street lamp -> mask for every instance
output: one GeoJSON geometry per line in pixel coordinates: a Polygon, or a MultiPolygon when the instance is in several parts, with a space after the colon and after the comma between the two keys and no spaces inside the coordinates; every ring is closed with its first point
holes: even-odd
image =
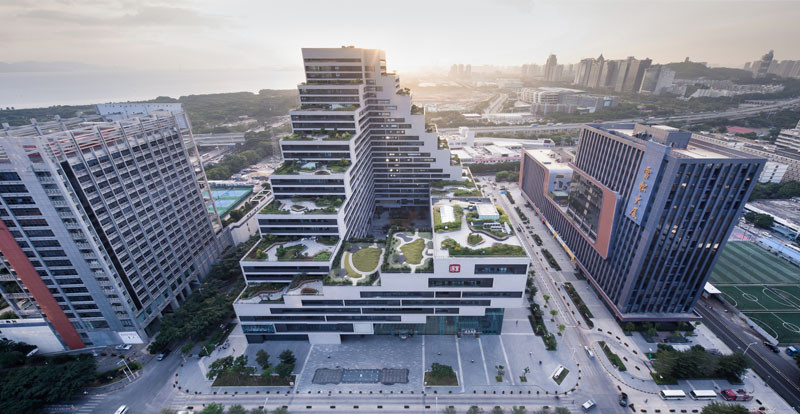
{"type": "Polygon", "coordinates": [[[126,376],[126,380],[127,378],[131,383],[132,381],[133,372],[130,369],[126,361],[127,360],[123,358],[121,361],[116,364],[119,365],[120,363],[124,363],[125,367],[124,369],[123,367],[123,372],[126,376]],[[125,369],[126,367],[128,370],[128,372],[126,372],[125,369]],[[128,374],[129,371],[130,373],[130,377],[128,374]]]}
{"type": "Polygon", "coordinates": [[[756,342],[753,342],[749,344],[748,345],[743,353],[744,356],[751,345],[752,346],[754,344],[758,343],[758,341],[754,341],[756,342]]]}

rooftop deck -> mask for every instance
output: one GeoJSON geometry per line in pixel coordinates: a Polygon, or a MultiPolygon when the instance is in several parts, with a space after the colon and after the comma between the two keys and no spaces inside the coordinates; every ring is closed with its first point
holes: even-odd
{"type": "Polygon", "coordinates": [[[267,261],[271,262],[284,261],[330,261],[339,243],[339,238],[334,236],[330,237],[308,237],[302,238],[298,236],[278,236],[270,235],[262,238],[245,256],[242,260],[249,261],[267,261]]]}
{"type": "Polygon", "coordinates": [[[274,171],[273,175],[327,175],[344,173],[353,164],[348,160],[341,160],[324,162],[318,161],[285,161],[274,171]]]}
{"type": "Polygon", "coordinates": [[[455,199],[438,199],[432,206],[435,231],[433,235],[433,254],[437,257],[476,256],[526,256],[519,240],[514,234],[507,215],[502,208],[497,207],[498,217],[487,218],[478,214],[478,205],[482,203],[491,203],[490,199],[484,199],[477,202],[455,199]],[[451,208],[456,221],[442,223],[442,210],[448,215],[451,208]]]}
{"type": "Polygon", "coordinates": [[[294,197],[290,199],[276,199],[266,206],[259,212],[262,214],[337,214],[343,203],[342,198],[328,197],[294,197]]]}

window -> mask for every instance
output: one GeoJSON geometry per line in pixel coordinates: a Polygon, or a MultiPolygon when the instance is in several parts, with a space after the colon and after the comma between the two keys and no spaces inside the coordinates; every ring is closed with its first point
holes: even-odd
{"type": "Polygon", "coordinates": [[[2,171],[4,172],[0,172],[0,181],[21,181],[21,180],[19,176],[16,172],[2,171]]]}
{"type": "Polygon", "coordinates": [[[485,287],[489,288],[493,286],[493,279],[489,278],[430,278],[428,281],[428,287],[485,287]]]}
{"type": "Polygon", "coordinates": [[[476,264],[474,272],[476,274],[525,274],[527,270],[527,265],[488,265],[476,264]]]}
{"type": "Polygon", "coordinates": [[[477,291],[466,291],[461,295],[464,297],[497,297],[518,298],[522,298],[522,291],[514,292],[505,292],[483,291],[485,292],[477,291]]]}

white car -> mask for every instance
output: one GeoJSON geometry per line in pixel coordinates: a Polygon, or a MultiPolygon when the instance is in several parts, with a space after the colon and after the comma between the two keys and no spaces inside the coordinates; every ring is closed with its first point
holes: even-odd
{"type": "Polygon", "coordinates": [[[132,345],[128,344],[120,344],[115,347],[116,350],[128,350],[132,348],[132,345]]]}
{"type": "Polygon", "coordinates": [[[589,400],[582,404],[582,407],[584,411],[588,411],[593,408],[594,408],[596,404],[595,403],[592,399],[589,400]]]}

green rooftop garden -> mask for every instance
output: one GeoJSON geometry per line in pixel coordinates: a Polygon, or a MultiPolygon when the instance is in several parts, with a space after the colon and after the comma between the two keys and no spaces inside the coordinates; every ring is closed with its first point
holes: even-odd
{"type": "Polygon", "coordinates": [[[282,203],[279,199],[275,199],[264,207],[259,213],[266,214],[289,214],[289,211],[281,210],[282,203]]]}
{"type": "MultiPolygon", "coordinates": [[[[337,130],[327,131],[324,129],[310,132],[302,131],[297,131],[282,138],[285,141],[308,141],[320,139],[323,140],[339,141],[344,140],[350,140],[353,136],[352,132],[344,131],[340,132],[337,130]]],[[[346,110],[341,108],[333,109],[334,110],[346,110]]]]}
{"type": "Polygon", "coordinates": [[[246,289],[245,288],[240,297],[242,299],[246,299],[251,298],[263,293],[272,293],[280,291],[287,284],[273,283],[254,283],[248,285],[246,289]]]}
{"type": "Polygon", "coordinates": [[[460,186],[468,188],[475,188],[475,184],[469,179],[464,180],[442,180],[432,181],[430,184],[431,188],[441,189],[447,186],[460,186]]]}
{"type": "Polygon", "coordinates": [[[490,247],[474,249],[468,247],[462,246],[455,240],[449,238],[441,242],[442,248],[446,248],[451,256],[526,256],[524,249],[520,246],[500,243],[496,243],[490,247]]]}
{"type": "Polygon", "coordinates": [[[334,161],[322,162],[316,161],[312,162],[298,161],[293,160],[289,161],[284,161],[274,172],[274,174],[283,175],[291,175],[298,174],[302,172],[313,173],[319,175],[325,175],[333,173],[341,173],[346,171],[351,164],[351,160],[342,159],[334,161]],[[311,164],[308,168],[304,166],[311,164]]]}
{"type": "Polygon", "coordinates": [[[411,114],[414,115],[420,115],[424,114],[424,107],[418,106],[414,104],[412,104],[411,109],[411,114]]]}
{"type": "Polygon", "coordinates": [[[463,208],[459,205],[453,205],[455,220],[450,222],[442,223],[442,220],[440,210],[441,206],[439,207],[435,207],[433,212],[434,214],[434,230],[437,232],[442,232],[447,231],[458,230],[461,228],[463,213],[463,208]]]}
{"type": "Polygon", "coordinates": [[[265,234],[258,242],[248,253],[245,258],[247,260],[264,260],[267,258],[266,249],[275,243],[299,240],[300,236],[278,236],[270,234],[265,234]]]}

